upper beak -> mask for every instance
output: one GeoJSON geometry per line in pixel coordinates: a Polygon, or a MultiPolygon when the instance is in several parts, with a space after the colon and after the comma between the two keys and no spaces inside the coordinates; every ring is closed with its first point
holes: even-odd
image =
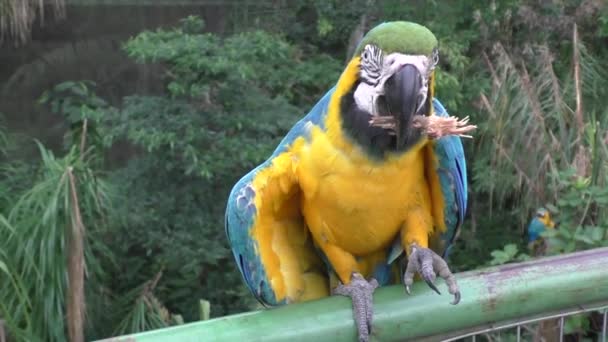
{"type": "Polygon", "coordinates": [[[385,96],[389,111],[396,119],[396,126],[397,147],[403,147],[410,139],[414,129],[412,126],[412,120],[417,111],[422,80],[420,73],[416,67],[410,64],[406,64],[385,82],[385,96]]]}

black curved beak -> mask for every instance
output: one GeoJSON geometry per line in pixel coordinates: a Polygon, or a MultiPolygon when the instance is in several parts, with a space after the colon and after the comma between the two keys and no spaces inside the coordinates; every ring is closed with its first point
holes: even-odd
{"type": "Polygon", "coordinates": [[[397,148],[400,148],[412,142],[415,138],[416,132],[412,125],[412,121],[419,105],[418,101],[422,84],[421,75],[415,66],[409,64],[404,66],[386,81],[385,86],[385,96],[388,108],[390,112],[396,119],[396,128],[397,148]]]}

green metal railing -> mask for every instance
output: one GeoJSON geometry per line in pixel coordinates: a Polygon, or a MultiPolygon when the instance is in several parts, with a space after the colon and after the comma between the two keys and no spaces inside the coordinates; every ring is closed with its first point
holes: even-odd
{"type": "MultiPolygon", "coordinates": [[[[608,247],[576,253],[456,274],[462,294],[462,301],[457,305],[449,305],[451,298],[446,294],[440,296],[429,290],[423,282],[415,284],[411,296],[406,295],[402,286],[391,286],[378,289],[374,296],[373,341],[402,341],[407,340],[444,341],[510,327],[517,327],[518,339],[521,325],[544,319],[558,319],[563,327],[564,316],[576,313],[597,310],[603,313],[603,327],[598,340],[606,339],[606,310],[608,306],[608,247]]],[[[103,341],[173,342],[204,341],[317,341],[356,341],[356,332],[352,316],[350,299],[343,297],[329,297],[321,300],[219,318],[136,334],[108,339],[103,341]]],[[[441,283],[438,288],[447,294],[445,284],[441,283]]]]}

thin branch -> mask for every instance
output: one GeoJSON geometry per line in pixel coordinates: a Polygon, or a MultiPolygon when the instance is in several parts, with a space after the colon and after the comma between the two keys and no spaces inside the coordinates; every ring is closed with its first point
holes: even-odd
{"type": "Polygon", "coordinates": [[[83,121],[83,125],[82,129],[80,147],[80,157],[81,162],[83,157],[86,141],[87,130],[88,124],[88,120],[86,117],[83,121]]]}
{"type": "Polygon", "coordinates": [[[161,268],[157,273],[151,280],[147,281],[142,290],[141,295],[140,297],[144,299],[151,294],[154,290],[163,274],[164,268],[161,268]]]}
{"type": "Polygon", "coordinates": [[[581,85],[580,72],[580,57],[578,45],[578,32],[576,22],[573,27],[573,53],[574,75],[576,98],[575,118],[577,125],[577,134],[576,141],[579,145],[573,161],[574,166],[578,175],[584,178],[588,173],[590,159],[587,151],[582,144],[584,137],[584,124],[583,109],[581,85]]]}
{"type": "Polygon", "coordinates": [[[561,107],[564,101],[561,95],[561,89],[558,78],[553,67],[552,62],[553,58],[548,48],[544,48],[546,49],[541,49],[541,59],[543,62],[546,69],[546,74],[550,76],[551,78],[552,94],[553,92],[554,102],[555,104],[561,107]]]}
{"type": "Polygon", "coordinates": [[[541,103],[538,95],[531,83],[530,76],[526,67],[522,61],[522,66],[521,71],[514,69],[518,75],[521,82],[523,88],[528,97],[530,104],[532,108],[532,112],[537,122],[542,126],[543,130],[546,130],[546,127],[541,103]]]}
{"type": "Polygon", "coordinates": [[[523,170],[509,155],[505,149],[500,142],[496,141],[495,140],[495,144],[497,148],[499,153],[513,166],[518,173],[526,182],[529,187],[534,191],[536,195],[540,197],[541,193],[538,188],[536,183],[531,180],[523,170]]]}
{"type": "Polygon", "coordinates": [[[496,91],[499,88],[501,84],[495,69],[492,63],[487,55],[485,51],[482,51],[482,55],[483,59],[487,66],[491,74],[493,83],[495,89],[492,90],[496,91]]]}
{"type": "Polygon", "coordinates": [[[163,268],[161,268],[157,273],[149,285],[148,290],[149,291],[153,291],[156,287],[159,281],[162,276],[163,272],[163,268]]]}
{"type": "Polygon", "coordinates": [[[481,93],[480,95],[480,99],[481,99],[483,105],[486,109],[490,115],[492,119],[496,120],[496,119],[498,116],[494,109],[490,104],[488,98],[484,95],[486,94],[481,93]]]}
{"type": "Polygon", "coordinates": [[[576,104],[575,117],[577,124],[578,128],[577,135],[577,140],[581,141],[584,128],[584,124],[582,102],[581,86],[580,73],[580,58],[578,46],[578,37],[577,26],[575,22],[573,30],[573,56],[574,72],[574,76],[576,95],[576,104]]]}
{"type": "Polygon", "coordinates": [[[170,316],[167,308],[154,296],[153,292],[162,276],[164,268],[161,268],[157,273],[153,279],[149,281],[144,285],[140,299],[150,310],[160,310],[161,315],[165,317],[165,320],[168,320],[170,316]]]}

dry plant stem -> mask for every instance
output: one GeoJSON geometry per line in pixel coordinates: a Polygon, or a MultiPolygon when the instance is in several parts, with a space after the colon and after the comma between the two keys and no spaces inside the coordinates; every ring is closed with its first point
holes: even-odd
{"type": "Polygon", "coordinates": [[[86,118],[83,120],[83,124],[82,131],[80,145],[80,159],[82,160],[86,144],[86,137],[88,124],[88,120],[86,118]]]}
{"type": "Polygon", "coordinates": [[[580,59],[578,47],[578,39],[577,26],[575,22],[573,32],[573,55],[574,73],[576,96],[576,104],[575,117],[577,124],[577,128],[578,140],[582,139],[582,137],[584,130],[584,123],[582,101],[581,83],[580,76],[580,59]]]}
{"type": "MultiPolygon", "coordinates": [[[[426,116],[416,115],[413,120],[413,127],[422,129],[426,135],[433,139],[438,139],[444,136],[451,135],[467,138],[472,138],[472,136],[466,134],[477,128],[477,126],[468,124],[469,120],[468,116],[462,119],[453,116],[447,117],[433,116],[426,116]]],[[[391,131],[391,134],[395,134],[396,122],[394,117],[390,116],[376,116],[371,118],[369,122],[370,126],[386,129],[391,131]]]]}
{"type": "Polygon", "coordinates": [[[576,104],[575,117],[577,124],[577,140],[579,146],[574,158],[573,163],[578,175],[582,177],[586,177],[589,174],[588,165],[590,165],[590,159],[589,154],[581,142],[584,140],[584,130],[585,126],[584,122],[580,71],[580,58],[578,46],[578,37],[577,26],[575,22],[573,30],[573,53],[574,75],[576,98],[576,104]]]}

